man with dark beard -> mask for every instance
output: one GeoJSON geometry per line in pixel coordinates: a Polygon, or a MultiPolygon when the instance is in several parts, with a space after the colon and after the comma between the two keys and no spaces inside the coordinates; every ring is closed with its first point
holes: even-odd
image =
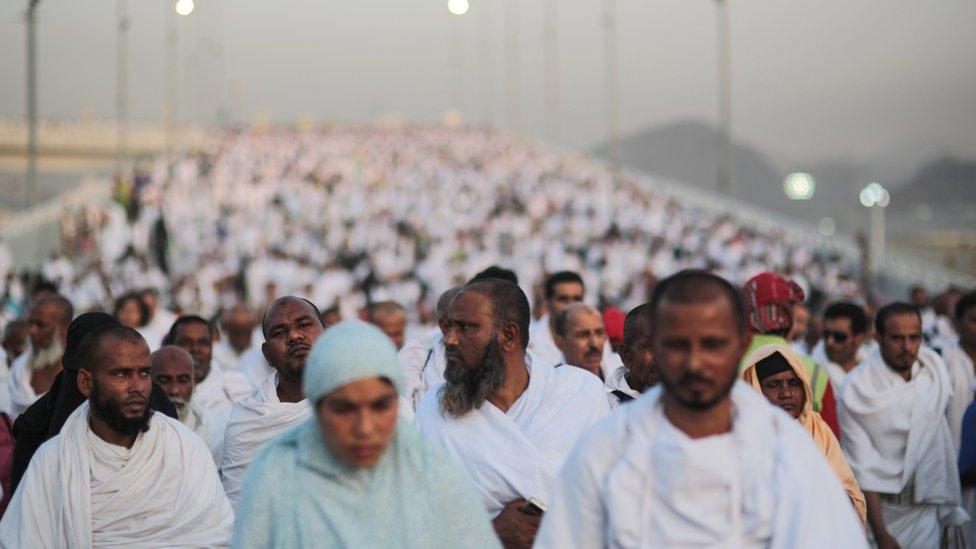
{"type": "Polygon", "coordinates": [[[585,434],[563,468],[553,494],[552,506],[543,519],[536,546],[545,548],[625,546],[630,547],[722,546],[739,547],[866,547],[865,535],[839,481],[810,437],[793,418],[770,406],[756,391],[737,379],[737,368],[748,343],[741,299],[735,287],[721,278],[703,271],[683,271],[659,283],[653,292],[650,311],[654,359],[662,384],[616,411],[585,434]]]}
{"type": "Polygon", "coordinates": [[[501,541],[508,547],[530,547],[534,539],[541,511],[554,502],[550,492],[562,464],[581,433],[610,411],[599,379],[579,368],[557,368],[527,359],[529,305],[524,293],[514,283],[490,278],[465,285],[454,299],[443,325],[447,364],[444,375],[446,382],[429,388],[417,411],[416,423],[423,434],[459,459],[480,493],[501,541]]]}
{"type": "Polygon", "coordinates": [[[38,449],[0,524],[0,545],[7,547],[176,546],[219,546],[228,544],[233,525],[233,513],[221,487],[207,445],[181,423],[162,414],[154,414],[149,405],[151,389],[149,348],[139,333],[128,327],[113,327],[86,338],[78,352],[81,363],[77,387],[88,399],[68,417],[60,433],[38,449]]]}

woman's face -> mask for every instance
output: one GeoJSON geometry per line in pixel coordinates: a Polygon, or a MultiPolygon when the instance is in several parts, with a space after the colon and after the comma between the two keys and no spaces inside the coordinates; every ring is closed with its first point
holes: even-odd
{"type": "Polygon", "coordinates": [[[398,408],[398,397],[394,386],[384,378],[375,377],[357,381],[344,385],[327,394],[319,401],[316,410],[324,444],[333,454],[350,467],[367,468],[375,466],[385,453],[395,434],[398,408]]]}

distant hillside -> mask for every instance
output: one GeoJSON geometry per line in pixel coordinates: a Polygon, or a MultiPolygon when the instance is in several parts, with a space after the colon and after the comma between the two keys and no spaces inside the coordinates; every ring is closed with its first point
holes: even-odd
{"type": "MultiPolygon", "coordinates": [[[[623,165],[652,174],[666,177],[709,190],[716,190],[716,169],[719,134],[714,127],[699,121],[682,121],[641,131],[622,138],[620,146],[623,165]]],[[[786,198],[783,191],[783,182],[786,172],[764,153],[749,145],[733,141],[733,196],[759,206],[812,221],[818,220],[821,216],[814,209],[816,205],[810,202],[793,202],[786,198]]],[[[612,154],[609,144],[603,144],[593,150],[596,155],[607,158],[612,154]]]]}
{"type": "Polygon", "coordinates": [[[972,231],[976,226],[976,161],[969,161],[948,157],[944,157],[921,166],[917,173],[896,190],[892,192],[892,212],[903,218],[906,224],[915,223],[925,224],[925,228],[961,229],[972,231]]]}

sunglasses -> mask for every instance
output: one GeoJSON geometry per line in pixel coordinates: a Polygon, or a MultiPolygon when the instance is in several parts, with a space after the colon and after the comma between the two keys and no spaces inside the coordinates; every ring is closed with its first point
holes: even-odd
{"type": "Polygon", "coordinates": [[[850,337],[850,335],[846,333],[834,331],[824,331],[824,339],[832,339],[836,342],[841,344],[846,342],[850,337]]]}

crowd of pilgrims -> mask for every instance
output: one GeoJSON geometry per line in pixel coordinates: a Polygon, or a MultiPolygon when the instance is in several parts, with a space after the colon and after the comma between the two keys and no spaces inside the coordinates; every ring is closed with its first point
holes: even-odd
{"type": "Polygon", "coordinates": [[[64,217],[65,250],[32,276],[0,273],[0,488],[0,547],[180,546],[547,547],[721,546],[726,547],[976,547],[976,368],[976,291],[952,287],[934,298],[917,286],[904,302],[865,302],[853,266],[836,256],[669,201],[580,158],[477,129],[343,127],[307,132],[244,132],[228,135],[196,153],[140,166],[117,182],[117,204],[87,207],[64,217]]]}

